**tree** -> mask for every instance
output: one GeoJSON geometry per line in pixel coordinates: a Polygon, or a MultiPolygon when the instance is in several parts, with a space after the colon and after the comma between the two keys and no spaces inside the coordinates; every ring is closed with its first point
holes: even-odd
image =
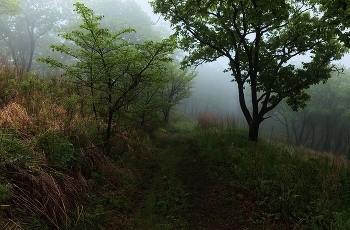
{"type": "Polygon", "coordinates": [[[40,60],[49,64],[53,67],[58,67],[64,69],[67,75],[72,78],[75,83],[82,87],[89,89],[90,92],[92,111],[93,109],[96,119],[103,118],[106,124],[106,129],[104,143],[107,151],[109,151],[109,144],[112,130],[121,110],[126,108],[141,95],[144,90],[153,82],[157,80],[158,73],[164,70],[164,64],[171,61],[170,55],[175,48],[173,40],[164,40],[160,42],[147,41],[141,44],[134,44],[123,39],[124,34],[134,32],[131,28],[112,33],[109,29],[100,27],[100,22],[104,16],[96,16],[92,10],[80,3],[75,3],[75,10],[81,17],[83,22],[79,29],[60,35],[65,39],[71,42],[72,46],[68,44],[56,45],[51,46],[52,50],[74,57],[75,62],[66,64],[49,57],[40,59],[40,60]]]}
{"type": "Polygon", "coordinates": [[[35,53],[38,41],[43,41],[43,37],[53,30],[64,24],[69,12],[67,4],[70,1],[64,0],[53,1],[39,0],[22,0],[20,5],[21,7],[21,12],[14,16],[3,17],[0,27],[0,38],[5,44],[4,49],[11,58],[19,74],[22,75],[27,72],[30,72],[32,68],[33,60],[35,60],[35,53]]]}
{"type": "Polygon", "coordinates": [[[190,53],[182,62],[187,65],[198,65],[202,63],[214,61],[224,56],[228,61],[228,68],[224,71],[230,71],[238,86],[239,99],[240,107],[249,126],[249,140],[257,141],[260,123],[268,117],[264,116],[279,104],[283,98],[287,98],[287,103],[295,110],[305,107],[305,101],[310,98],[305,91],[311,85],[330,79],[332,68],[330,61],[341,58],[345,50],[341,43],[337,40],[334,26],[330,23],[323,21],[322,14],[315,0],[286,1],[282,0],[270,0],[266,1],[246,0],[205,1],[191,0],[182,1],[172,0],[155,0],[151,3],[155,13],[161,13],[172,25],[181,48],[190,53]],[[293,58],[307,53],[311,53],[311,61],[303,63],[302,68],[298,68],[289,61],[293,58]],[[251,106],[248,106],[244,90],[249,83],[250,88],[251,106]]]}
{"type": "Polygon", "coordinates": [[[188,70],[179,70],[174,64],[169,66],[165,74],[167,75],[167,81],[165,85],[161,91],[161,95],[163,99],[163,105],[162,109],[163,115],[163,119],[166,124],[169,122],[169,117],[171,109],[181,101],[191,95],[191,91],[193,80],[197,74],[193,72],[188,73],[188,70]]]}
{"type": "Polygon", "coordinates": [[[290,108],[286,108],[283,103],[276,107],[274,111],[277,120],[281,122],[286,128],[287,133],[288,131],[288,124],[291,124],[291,129],[296,145],[304,145],[308,147],[323,151],[342,152],[344,154],[348,140],[349,128],[349,116],[350,112],[349,108],[350,77],[349,70],[345,69],[341,74],[334,73],[331,79],[330,79],[324,84],[320,84],[312,86],[306,92],[312,96],[306,107],[303,111],[293,112],[290,108]]]}
{"type": "Polygon", "coordinates": [[[166,63],[162,72],[154,73],[159,77],[155,77],[153,82],[146,87],[144,89],[140,96],[129,106],[129,112],[133,114],[133,118],[131,120],[139,122],[143,130],[149,132],[154,130],[159,124],[168,124],[170,114],[176,105],[180,104],[182,100],[190,96],[192,87],[193,80],[197,73],[187,70],[181,69],[179,63],[166,63]]]}

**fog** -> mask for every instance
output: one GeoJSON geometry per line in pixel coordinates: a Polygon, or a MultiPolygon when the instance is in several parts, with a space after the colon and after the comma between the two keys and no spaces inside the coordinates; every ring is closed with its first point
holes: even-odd
{"type": "MultiPolygon", "coordinates": [[[[36,21],[36,23],[42,23],[31,27],[23,27],[20,21],[29,19],[26,16],[9,19],[3,17],[2,20],[8,20],[8,27],[3,23],[0,28],[2,37],[1,45],[3,53],[8,53],[11,57],[11,61],[17,61],[19,66],[25,66],[21,69],[22,73],[31,68],[34,71],[41,73],[48,71],[48,67],[34,61],[37,58],[46,55],[53,55],[48,46],[53,43],[62,42],[56,35],[64,29],[73,27],[75,18],[72,5],[73,1],[52,1],[56,4],[50,4],[51,1],[45,1],[39,0],[35,1],[25,0],[29,6],[34,2],[38,2],[40,10],[37,10],[32,7],[24,10],[28,13],[45,14],[45,12],[52,12],[51,16],[46,18],[41,15],[43,21],[36,21]],[[25,31],[31,31],[32,28],[32,40],[28,42],[35,42],[36,50],[27,50],[23,47],[30,46],[26,42],[22,42],[25,31]],[[27,64],[22,64],[29,60],[30,53],[33,57],[33,63],[27,64]],[[16,41],[20,42],[21,46],[13,46],[16,41]],[[11,47],[11,49],[3,48],[5,47],[11,47]]],[[[227,66],[227,60],[222,57],[219,61],[211,63],[204,64],[196,68],[198,75],[195,79],[192,96],[184,101],[179,108],[179,110],[195,117],[202,112],[223,116],[234,116],[238,125],[242,126],[246,126],[238,102],[237,85],[233,82],[231,74],[222,72],[227,66]]],[[[132,27],[136,29],[138,33],[134,36],[129,38],[137,42],[141,42],[151,37],[165,37],[171,34],[171,26],[159,15],[155,15],[147,0],[127,1],[123,1],[126,5],[119,5],[113,0],[96,1],[88,0],[81,1],[98,13],[105,14],[105,22],[108,27],[115,29],[117,24],[122,24],[126,27],[132,27]],[[146,14],[144,15],[138,13],[130,18],[130,14],[138,11],[133,4],[137,3],[146,14]],[[153,25],[151,32],[149,29],[151,24],[153,25]],[[126,7],[122,9],[119,7],[126,7]]],[[[272,134],[272,129],[276,138],[286,132],[281,124],[271,119],[263,122],[261,133],[272,134]]],[[[350,54],[346,54],[340,61],[334,63],[349,69],[350,66],[350,54]]],[[[310,60],[307,55],[297,57],[292,60],[293,64],[301,64],[301,62],[310,60]]],[[[323,128],[317,128],[319,131],[323,128]]]]}
{"type": "MultiPolygon", "coordinates": [[[[345,54],[341,60],[332,62],[340,68],[344,68],[345,72],[340,74],[334,73],[332,78],[325,84],[320,84],[316,86],[312,86],[308,92],[311,96],[311,100],[307,104],[306,109],[298,112],[294,112],[286,106],[284,102],[269,114],[270,118],[265,120],[261,125],[260,133],[273,140],[284,141],[290,144],[301,145],[323,151],[329,151],[346,154],[349,147],[349,142],[350,128],[348,120],[350,119],[347,115],[349,111],[347,108],[350,101],[344,95],[350,94],[350,88],[342,94],[339,92],[338,88],[349,84],[350,73],[349,69],[350,65],[350,54],[345,54]],[[343,110],[338,108],[343,106],[343,110]],[[345,106],[341,105],[345,102],[345,106]],[[332,122],[330,126],[330,118],[332,122]]],[[[238,125],[242,127],[247,127],[246,122],[242,114],[238,101],[237,87],[236,83],[231,81],[233,77],[228,73],[222,73],[227,66],[227,60],[222,57],[219,61],[202,65],[196,68],[198,75],[195,79],[195,83],[192,96],[183,102],[183,104],[178,108],[182,111],[195,117],[202,112],[211,114],[214,116],[234,116],[238,125]]],[[[139,0],[138,2],[156,24],[170,28],[170,25],[165,22],[161,16],[153,14],[151,7],[147,4],[148,0],[139,0]]],[[[293,57],[289,62],[298,66],[310,60],[309,55],[293,57]]]]}

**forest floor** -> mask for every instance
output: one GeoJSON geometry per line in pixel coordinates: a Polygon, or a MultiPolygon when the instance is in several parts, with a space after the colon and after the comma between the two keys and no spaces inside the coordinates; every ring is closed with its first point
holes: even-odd
{"type": "Polygon", "coordinates": [[[228,183],[217,180],[210,167],[208,160],[202,155],[195,139],[186,133],[165,133],[159,137],[157,145],[160,155],[156,156],[156,160],[159,165],[159,169],[155,174],[154,179],[143,209],[143,214],[139,215],[136,226],[132,229],[151,229],[218,230],[245,229],[245,216],[248,213],[244,213],[233,202],[233,194],[228,183]]]}
{"type": "MultiPolygon", "coordinates": [[[[215,180],[210,173],[208,165],[205,159],[200,155],[199,151],[190,145],[190,149],[184,153],[182,153],[182,160],[178,163],[177,168],[178,174],[185,187],[185,191],[189,194],[188,198],[190,206],[189,213],[191,218],[189,220],[189,229],[212,230],[218,229],[223,230],[236,229],[233,222],[234,218],[231,214],[234,207],[231,206],[229,194],[229,186],[226,184],[215,180]]],[[[176,149],[174,149],[174,154],[176,154],[176,149]]]]}
{"type": "MultiPolygon", "coordinates": [[[[257,144],[247,140],[247,131],[237,129],[213,129],[203,130],[198,129],[188,130],[160,129],[154,134],[151,157],[140,165],[140,185],[133,187],[137,196],[130,195],[130,208],[125,212],[119,212],[126,215],[125,225],[117,227],[112,222],[109,229],[156,230],[280,230],[293,229],[297,230],[308,229],[350,229],[349,194],[350,183],[348,162],[340,157],[319,154],[300,148],[294,148],[262,138],[257,144]]],[[[115,219],[123,219],[122,215],[115,219]]]]}

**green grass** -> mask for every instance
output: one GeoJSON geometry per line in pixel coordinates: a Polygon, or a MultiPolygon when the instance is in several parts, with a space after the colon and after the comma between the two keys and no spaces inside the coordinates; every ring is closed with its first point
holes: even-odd
{"type": "Polygon", "coordinates": [[[147,196],[142,211],[137,215],[135,229],[192,229],[196,226],[191,220],[193,213],[186,213],[191,205],[188,192],[176,169],[180,165],[185,165],[185,161],[194,161],[199,157],[205,162],[203,170],[208,171],[211,179],[222,185],[229,185],[229,189],[217,195],[225,199],[228,207],[221,207],[226,210],[230,210],[230,215],[234,216],[230,223],[238,229],[350,229],[350,185],[349,170],[346,160],[329,154],[323,154],[304,149],[299,149],[262,139],[257,144],[247,140],[247,131],[233,128],[222,129],[212,128],[208,130],[197,130],[185,133],[177,133],[162,131],[158,136],[163,144],[158,145],[158,150],[155,156],[159,168],[155,173],[154,179],[147,196]],[[191,155],[190,150],[196,149],[196,155],[191,155]]]}
{"type": "Polygon", "coordinates": [[[309,153],[305,150],[291,148],[281,144],[260,140],[258,144],[247,141],[247,132],[240,130],[220,130],[214,129],[198,134],[198,145],[201,149],[201,153],[205,156],[209,163],[212,174],[216,179],[230,183],[234,191],[232,195],[235,201],[234,206],[239,207],[236,214],[242,218],[250,219],[249,229],[350,229],[349,202],[350,186],[349,169],[344,159],[313,153],[309,153]],[[250,213],[239,213],[247,202],[251,205],[250,213]]]}
{"type": "MultiPolygon", "coordinates": [[[[179,230],[202,229],[207,223],[207,228],[220,229],[223,223],[235,229],[350,229],[350,182],[348,162],[342,158],[323,153],[319,153],[261,139],[256,144],[247,140],[247,131],[231,127],[219,126],[222,128],[210,127],[206,130],[201,129],[195,120],[177,114],[170,125],[158,130],[151,139],[136,132],[116,139],[116,148],[124,153],[103,157],[96,152],[93,158],[86,158],[86,162],[78,161],[82,168],[80,173],[86,180],[87,186],[76,199],[76,207],[68,211],[69,219],[61,225],[61,229],[94,229],[179,230]],[[203,206],[199,205],[198,196],[203,198],[203,206]],[[219,219],[214,211],[226,216],[219,219]],[[202,217],[206,223],[199,223],[202,217]]],[[[0,140],[1,159],[0,170],[4,176],[0,177],[0,215],[0,227],[18,224],[25,229],[48,229],[49,225],[40,215],[32,214],[21,208],[10,210],[7,201],[11,199],[11,187],[6,177],[10,170],[29,179],[42,174],[46,168],[34,167],[40,161],[23,158],[36,149],[27,149],[22,140],[8,134],[0,140]],[[12,215],[17,222],[8,221],[5,215],[12,215]],[[10,163],[15,167],[9,168],[10,163]]],[[[37,137],[36,147],[42,149],[44,157],[53,156],[53,163],[60,163],[65,170],[51,171],[56,178],[55,186],[63,182],[68,183],[63,173],[69,169],[74,168],[76,161],[69,161],[75,144],[64,137],[59,138],[48,133],[37,137]]]]}
{"type": "Polygon", "coordinates": [[[177,230],[187,229],[187,222],[184,217],[188,208],[187,194],[184,189],[183,184],[178,175],[176,169],[176,165],[182,160],[184,152],[188,146],[188,143],[186,143],[187,137],[181,134],[169,134],[165,131],[161,131],[162,135],[158,141],[158,147],[155,152],[155,161],[158,167],[155,168],[153,177],[146,197],[142,208],[134,220],[134,224],[132,229],[150,229],[154,230],[179,229],[177,230]]]}

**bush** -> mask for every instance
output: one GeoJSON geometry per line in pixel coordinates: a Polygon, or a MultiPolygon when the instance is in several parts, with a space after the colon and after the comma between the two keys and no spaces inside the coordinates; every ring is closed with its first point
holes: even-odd
{"type": "Polygon", "coordinates": [[[2,135],[0,138],[0,154],[2,158],[11,163],[16,162],[18,162],[23,165],[24,164],[31,158],[29,155],[30,152],[28,148],[24,146],[23,145],[18,139],[11,135],[2,135]]]}
{"type": "Polygon", "coordinates": [[[44,134],[37,137],[36,140],[35,147],[39,150],[43,151],[49,165],[55,168],[63,170],[68,170],[73,168],[77,163],[79,159],[79,156],[72,143],[67,140],[66,138],[62,137],[57,134],[53,132],[48,132],[44,134]]]}
{"type": "Polygon", "coordinates": [[[0,226],[1,228],[2,217],[1,217],[4,211],[4,209],[8,206],[4,205],[4,201],[5,201],[11,197],[11,192],[12,186],[8,183],[6,184],[0,183],[0,226]]]}
{"type": "Polygon", "coordinates": [[[1,184],[0,182],[0,204],[1,204],[6,200],[10,198],[10,194],[12,187],[10,184],[1,184]]]}

